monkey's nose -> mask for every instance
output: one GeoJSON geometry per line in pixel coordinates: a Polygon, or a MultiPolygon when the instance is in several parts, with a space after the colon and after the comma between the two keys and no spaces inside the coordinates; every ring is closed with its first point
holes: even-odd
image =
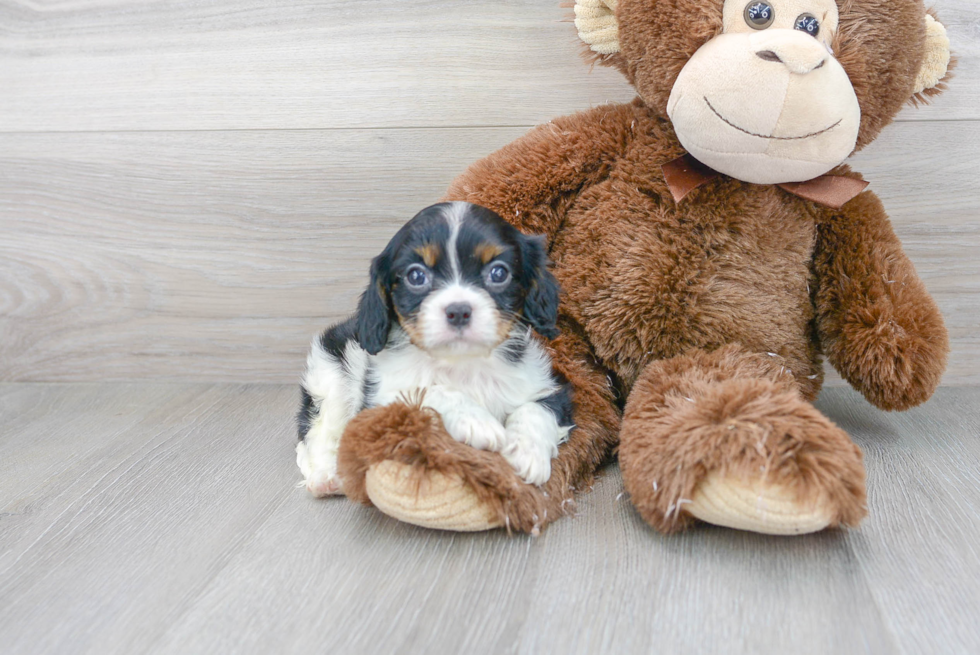
{"type": "Polygon", "coordinates": [[[462,328],[469,324],[472,313],[472,307],[467,303],[455,303],[446,307],[445,311],[448,323],[453,327],[458,328],[462,328]]]}
{"type": "Polygon", "coordinates": [[[754,54],[764,61],[782,64],[793,73],[800,74],[807,74],[822,67],[826,64],[829,53],[825,46],[814,38],[794,30],[767,30],[765,36],[761,33],[753,38],[754,54]]]}
{"type": "MultiPolygon", "coordinates": [[[[756,56],[766,61],[786,64],[782,58],[775,52],[771,50],[764,50],[756,53],[756,56]]],[[[826,58],[822,58],[815,66],[807,70],[805,65],[801,66],[789,66],[792,71],[800,74],[804,74],[820,68],[826,64],[826,58]]]]}
{"type": "Polygon", "coordinates": [[[766,61],[782,63],[782,59],[774,52],[770,50],[765,50],[756,53],[756,56],[766,61]]]}

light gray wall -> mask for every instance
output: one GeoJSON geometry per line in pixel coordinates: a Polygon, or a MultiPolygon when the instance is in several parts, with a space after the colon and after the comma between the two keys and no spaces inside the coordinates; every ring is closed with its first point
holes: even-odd
{"type": "MultiPolygon", "coordinates": [[[[475,0],[142,2],[114,0],[20,2],[0,0],[0,380],[37,381],[164,379],[196,381],[296,381],[310,335],[352,310],[369,260],[403,221],[436,198],[463,167],[551,117],[634,95],[616,72],[583,64],[569,11],[556,0],[484,2],[475,0]]],[[[977,271],[980,238],[980,6],[974,0],[934,0],[961,62],[950,90],[930,106],[909,110],[854,162],[885,202],[911,257],[945,312],[954,343],[946,384],[980,383],[980,275],[977,271]]]]}

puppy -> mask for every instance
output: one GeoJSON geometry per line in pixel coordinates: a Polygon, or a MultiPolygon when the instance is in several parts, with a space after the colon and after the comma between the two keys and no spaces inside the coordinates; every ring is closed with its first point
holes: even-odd
{"type": "Polygon", "coordinates": [[[298,417],[297,462],[309,491],[316,497],[344,492],[336,471],[338,446],[347,422],[362,409],[387,405],[409,396],[421,396],[421,405],[437,410],[448,433],[459,441],[480,449],[499,452],[526,482],[540,485],[549,479],[552,459],[572,428],[572,405],[568,383],[552,370],[550,358],[531,330],[547,337],[557,336],[558,284],[548,270],[544,238],[525,236],[487,208],[457,201],[427,207],[401,228],[371,265],[370,281],[354,317],[328,329],[313,342],[302,384],[302,404],[298,417]]]}

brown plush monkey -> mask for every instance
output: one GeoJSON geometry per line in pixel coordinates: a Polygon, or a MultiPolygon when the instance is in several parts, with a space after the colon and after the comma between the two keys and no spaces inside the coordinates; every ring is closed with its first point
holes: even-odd
{"type": "Polygon", "coordinates": [[[616,444],[627,491],[640,514],[659,531],[677,531],[699,520],[764,533],[793,534],[858,523],[865,514],[865,475],[859,448],[811,404],[822,384],[822,355],[873,404],[885,410],[907,409],[929,399],[945,367],[949,341],[940,313],[906,257],[879,200],[843,161],[877,136],[905,104],[941,92],[951,60],[944,28],[915,0],[577,0],[575,22],[597,61],[620,69],[640,95],[631,104],[603,106],[543,125],[473,166],[454,182],[446,197],[491,207],[523,231],[548,235],[555,274],[563,287],[561,335],[550,344],[555,364],[575,386],[576,427],[553,463],[551,480],[542,488],[524,485],[500,456],[459,445],[442,431],[438,417],[404,404],[365,412],[351,423],[341,445],[340,471],[349,495],[412,523],[464,531],[500,526],[531,532],[567,512],[573,493],[589,486],[596,468],[616,444]]]}

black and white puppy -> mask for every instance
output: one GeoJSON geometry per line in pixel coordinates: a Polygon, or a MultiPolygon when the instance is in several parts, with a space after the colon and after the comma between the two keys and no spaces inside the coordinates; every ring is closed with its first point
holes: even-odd
{"type": "Polygon", "coordinates": [[[531,333],[532,328],[545,337],[555,337],[560,288],[548,269],[544,238],[524,235],[487,208],[456,201],[427,207],[401,228],[371,265],[371,278],[354,317],[328,329],[313,342],[302,386],[297,462],[310,492],[316,497],[343,492],[336,470],[339,442],[347,422],[360,411],[421,394],[421,403],[438,411],[450,436],[473,447],[499,452],[526,482],[540,485],[550,477],[551,460],[572,427],[570,391],[563,378],[553,371],[549,355],[531,333]]]}

